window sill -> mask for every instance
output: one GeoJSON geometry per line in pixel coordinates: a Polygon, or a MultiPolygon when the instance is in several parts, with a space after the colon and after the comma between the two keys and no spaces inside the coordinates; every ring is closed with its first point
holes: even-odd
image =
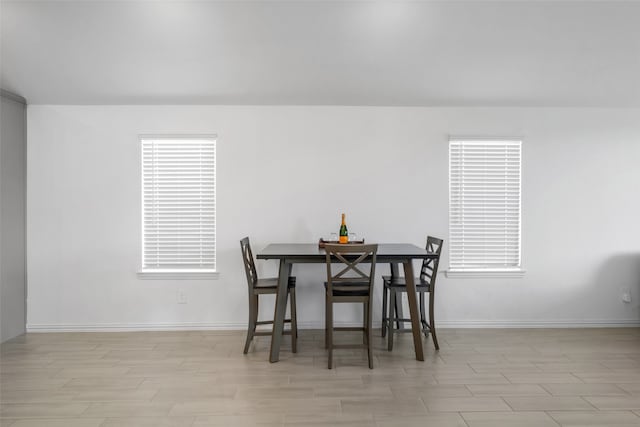
{"type": "Polygon", "coordinates": [[[219,277],[219,273],[215,271],[211,270],[139,270],[137,274],[138,279],[147,280],[217,280],[219,277]]]}
{"type": "Polygon", "coordinates": [[[526,271],[522,269],[509,269],[497,270],[481,269],[473,270],[470,269],[466,270],[447,270],[445,274],[447,278],[521,278],[525,276],[526,271]]]}

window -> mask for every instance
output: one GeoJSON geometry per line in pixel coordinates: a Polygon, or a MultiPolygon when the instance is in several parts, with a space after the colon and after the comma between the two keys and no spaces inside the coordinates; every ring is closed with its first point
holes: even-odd
{"type": "Polygon", "coordinates": [[[216,142],[215,137],[141,137],[142,160],[142,276],[169,278],[170,274],[182,278],[192,276],[196,278],[203,277],[216,271],[216,184],[215,180],[216,142]]]}
{"type": "Polygon", "coordinates": [[[449,274],[472,275],[476,273],[508,273],[521,274],[521,140],[486,140],[450,139],[449,156],[450,203],[449,210],[450,252],[449,274]]]}

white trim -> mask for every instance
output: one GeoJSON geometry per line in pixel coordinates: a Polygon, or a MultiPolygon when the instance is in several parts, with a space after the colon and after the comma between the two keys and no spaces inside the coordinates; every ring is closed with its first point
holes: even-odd
{"type": "Polygon", "coordinates": [[[519,269],[512,269],[510,270],[446,270],[444,275],[448,278],[480,279],[489,278],[523,278],[527,270],[519,269]]]}
{"type": "Polygon", "coordinates": [[[569,319],[565,320],[466,320],[458,321],[454,320],[446,321],[436,321],[437,328],[521,328],[525,329],[530,328],[576,328],[627,327],[640,327],[640,319],[596,319],[574,320],[569,319]]]}
{"type": "Polygon", "coordinates": [[[448,140],[469,141],[524,141],[525,137],[524,134],[520,135],[504,135],[500,134],[492,136],[490,135],[483,135],[479,136],[469,135],[462,135],[448,134],[448,140]]]}
{"type": "MultiPolygon", "coordinates": [[[[105,332],[150,331],[190,331],[194,330],[231,331],[246,331],[246,322],[178,322],[174,323],[117,323],[95,324],[27,324],[27,332],[32,333],[43,332],[105,332]]],[[[510,328],[577,328],[628,327],[640,327],[640,319],[590,319],[588,320],[465,320],[438,321],[437,326],[442,329],[457,328],[485,328],[489,329],[510,328]]],[[[324,329],[324,322],[298,322],[299,329],[324,329]]],[[[355,322],[339,322],[335,326],[361,326],[355,322]]],[[[380,328],[380,322],[375,322],[375,327],[380,328]]]]}
{"type": "Polygon", "coordinates": [[[175,270],[177,271],[139,270],[137,274],[138,279],[147,280],[217,280],[219,277],[219,272],[213,271],[189,271],[185,270],[183,271],[175,270]]]}
{"type": "MultiPolygon", "coordinates": [[[[247,322],[177,322],[175,323],[118,323],[96,324],[31,324],[27,325],[27,332],[115,332],[138,331],[176,331],[209,330],[246,331],[247,326],[247,322]]],[[[324,322],[298,322],[298,329],[324,329],[324,322]]],[[[335,325],[341,327],[351,327],[362,326],[357,322],[336,322],[335,325]]]]}
{"type": "Polygon", "coordinates": [[[0,89],[0,96],[8,100],[10,100],[20,104],[27,105],[27,102],[25,98],[19,95],[9,91],[2,89],[0,89]]]}
{"type": "Polygon", "coordinates": [[[185,133],[187,134],[138,134],[138,140],[147,139],[210,139],[217,140],[218,136],[217,134],[191,134],[185,133]]]}
{"type": "Polygon", "coordinates": [[[31,324],[27,325],[27,332],[111,332],[144,331],[179,331],[202,330],[239,330],[246,329],[246,324],[241,323],[223,322],[216,323],[198,322],[180,322],[178,323],[114,323],[92,324],[31,324]]]}

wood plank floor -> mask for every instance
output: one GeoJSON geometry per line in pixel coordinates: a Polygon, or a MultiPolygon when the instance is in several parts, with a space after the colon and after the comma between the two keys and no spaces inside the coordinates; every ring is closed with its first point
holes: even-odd
{"type": "Polygon", "coordinates": [[[410,334],[397,336],[394,352],[387,352],[384,340],[375,338],[375,370],[368,370],[364,351],[335,351],[335,369],[327,370],[322,332],[304,330],[300,332],[299,354],[290,354],[288,338],[278,364],[267,363],[269,337],[257,338],[247,356],[242,355],[244,332],[164,332],[28,334],[1,344],[0,425],[13,427],[42,426],[76,427],[151,426],[401,426],[460,426],[479,427],[522,426],[640,426],[640,328],[618,329],[513,329],[469,330],[441,329],[440,334],[441,350],[436,353],[430,340],[425,341],[425,362],[415,362],[410,334]]]}

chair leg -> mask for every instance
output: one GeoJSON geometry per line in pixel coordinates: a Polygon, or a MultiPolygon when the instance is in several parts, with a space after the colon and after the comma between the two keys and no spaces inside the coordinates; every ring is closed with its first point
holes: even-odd
{"type": "Polygon", "coordinates": [[[368,304],[363,302],[363,344],[367,345],[368,339],[367,323],[368,317],[368,304]]]}
{"type": "Polygon", "coordinates": [[[394,310],[394,314],[393,318],[395,319],[396,323],[396,329],[400,330],[403,326],[403,324],[399,319],[403,317],[404,316],[400,316],[401,308],[399,311],[399,306],[403,305],[402,304],[402,293],[400,292],[401,293],[394,292],[394,302],[392,306],[394,310]]]}
{"type": "Polygon", "coordinates": [[[439,351],[439,346],[437,338],[435,325],[434,314],[434,294],[430,292],[429,299],[429,319],[430,325],[429,323],[431,335],[434,342],[435,349],[439,351]]]}
{"type": "Polygon", "coordinates": [[[295,288],[290,288],[290,299],[291,321],[291,328],[292,350],[293,353],[297,353],[297,337],[298,333],[297,326],[297,318],[296,299],[295,288]]]}
{"type": "Polygon", "coordinates": [[[384,285],[383,287],[382,312],[382,316],[381,335],[383,338],[386,336],[387,330],[387,294],[388,290],[384,285]]]}
{"type": "Polygon", "coordinates": [[[392,351],[393,347],[394,324],[396,320],[395,308],[396,302],[396,292],[390,289],[388,313],[388,332],[387,330],[388,338],[388,351],[392,351]]]}
{"type": "Polygon", "coordinates": [[[326,314],[328,323],[327,337],[328,353],[328,369],[332,369],[333,361],[333,305],[332,301],[330,297],[328,297],[327,300],[326,314]]]}
{"type": "Polygon", "coordinates": [[[251,342],[254,336],[256,326],[258,310],[258,295],[249,295],[249,320],[248,325],[247,336],[245,345],[243,353],[247,354],[251,342]]]}
{"type": "Polygon", "coordinates": [[[423,332],[425,335],[425,337],[428,337],[429,332],[430,328],[427,323],[426,319],[425,308],[425,293],[423,292],[419,292],[420,306],[420,317],[421,327],[423,328],[423,332]]]}
{"type": "Polygon", "coordinates": [[[372,323],[371,296],[369,296],[369,299],[366,305],[367,309],[366,329],[367,337],[367,345],[368,357],[369,369],[373,369],[372,343],[372,323]]]}
{"type": "Polygon", "coordinates": [[[328,309],[329,303],[328,294],[326,294],[325,297],[325,349],[329,349],[328,342],[328,336],[330,324],[329,323],[328,309]]]}

